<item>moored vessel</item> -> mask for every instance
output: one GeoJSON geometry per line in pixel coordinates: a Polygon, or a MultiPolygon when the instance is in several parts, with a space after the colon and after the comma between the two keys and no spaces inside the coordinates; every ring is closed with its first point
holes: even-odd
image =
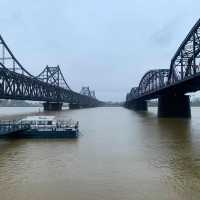
{"type": "Polygon", "coordinates": [[[77,138],[79,135],[79,124],[77,121],[76,123],[71,120],[64,121],[58,120],[55,119],[55,116],[29,116],[20,120],[14,124],[15,126],[24,125],[27,127],[25,130],[12,132],[2,135],[3,137],[16,138],[67,138],[77,138]]]}

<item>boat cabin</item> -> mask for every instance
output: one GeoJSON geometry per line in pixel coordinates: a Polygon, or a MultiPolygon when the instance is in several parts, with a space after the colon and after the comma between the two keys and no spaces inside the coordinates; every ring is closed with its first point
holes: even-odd
{"type": "Polygon", "coordinates": [[[51,126],[56,126],[56,123],[55,116],[29,116],[25,118],[23,118],[23,119],[18,122],[20,123],[27,124],[31,124],[29,125],[39,127],[42,126],[48,126],[53,127],[51,126]]]}

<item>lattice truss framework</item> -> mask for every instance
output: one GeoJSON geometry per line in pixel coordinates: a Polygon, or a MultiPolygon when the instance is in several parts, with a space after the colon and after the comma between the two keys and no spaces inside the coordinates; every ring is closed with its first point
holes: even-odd
{"type": "Polygon", "coordinates": [[[133,87],[126,97],[126,101],[131,101],[131,100],[139,98],[152,92],[158,91],[164,87],[173,85],[179,82],[184,80],[191,79],[195,76],[200,75],[200,19],[199,19],[182,43],[171,60],[170,69],[165,69],[151,70],[145,74],[142,78],[138,87],[133,87]]]}
{"type": "Polygon", "coordinates": [[[198,20],[178,49],[171,61],[170,67],[169,82],[170,83],[174,83],[181,80],[191,77],[200,72],[200,61],[199,63],[200,55],[200,20],[198,20]]]}
{"type": "Polygon", "coordinates": [[[95,93],[90,91],[89,95],[85,94],[80,94],[75,92],[71,90],[66,81],[59,66],[53,67],[46,66],[44,70],[37,76],[34,76],[25,69],[22,65],[16,58],[7,45],[3,39],[0,34],[0,99],[14,99],[27,100],[40,101],[59,102],[78,103],[81,105],[96,105],[100,102],[94,98],[95,93]]]}
{"type": "Polygon", "coordinates": [[[151,70],[146,73],[141,80],[139,86],[137,87],[132,88],[130,93],[128,94],[127,95],[127,99],[128,101],[132,99],[132,98],[136,98],[141,96],[144,95],[148,94],[166,86],[168,81],[169,70],[167,69],[160,69],[156,70],[151,70]]]}

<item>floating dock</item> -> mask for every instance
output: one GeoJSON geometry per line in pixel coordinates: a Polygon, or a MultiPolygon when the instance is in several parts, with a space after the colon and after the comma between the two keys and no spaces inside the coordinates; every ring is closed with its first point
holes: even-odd
{"type": "Polygon", "coordinates": [[[16,121],[0,121],[0,138],[3,138],[8,137],[20,132],[28,131],[30,129],[30,125],[26,124],[21,124],[23,123],[17,124],[16,121]]]}
{"type": "Polygon", "coordinates": [[[26,118],[19,121],[0,121],[0,138],[36,138],[40,139],[63,138],[78,138],[79,134],[78,125],[78,121],[77,123],[73,125],[66,121],[64,122],[56,121],[54,120],[54,116],[33,116],[29,117],[26,117],[26,118]]]}

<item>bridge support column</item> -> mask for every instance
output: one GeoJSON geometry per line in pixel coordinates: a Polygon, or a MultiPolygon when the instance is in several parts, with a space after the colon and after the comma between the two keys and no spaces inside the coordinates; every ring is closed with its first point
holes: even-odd
{"type": "Polygon", "coordinates": [[[63,103],[59,102],[45,102],[44,104],[43,102],[44,111],[61,111],[62,109],[62,107],[63,103]]]}
{"type": "Polygon", "coordinates": [[[136,111],[147,111],[148,110],[147,101],[137,101],[135,102],[134,102],[129,105],[127,105],[127,107],[136,111]]]}
{"type": "Polygon", "coordinates": [[[69,109],[80,109],[82,107],[78,104],[74,103],[70,103],[69,105],[69,109]]]}
{"type": "Polygon", "coordinates": [[[158,102],[158,117],[176,117],[185,118],[189,118],[191,117],[190,100],[189,96],[185,95],[181,94],[183,95],[163,95],[159,97],[158,102]]]}

